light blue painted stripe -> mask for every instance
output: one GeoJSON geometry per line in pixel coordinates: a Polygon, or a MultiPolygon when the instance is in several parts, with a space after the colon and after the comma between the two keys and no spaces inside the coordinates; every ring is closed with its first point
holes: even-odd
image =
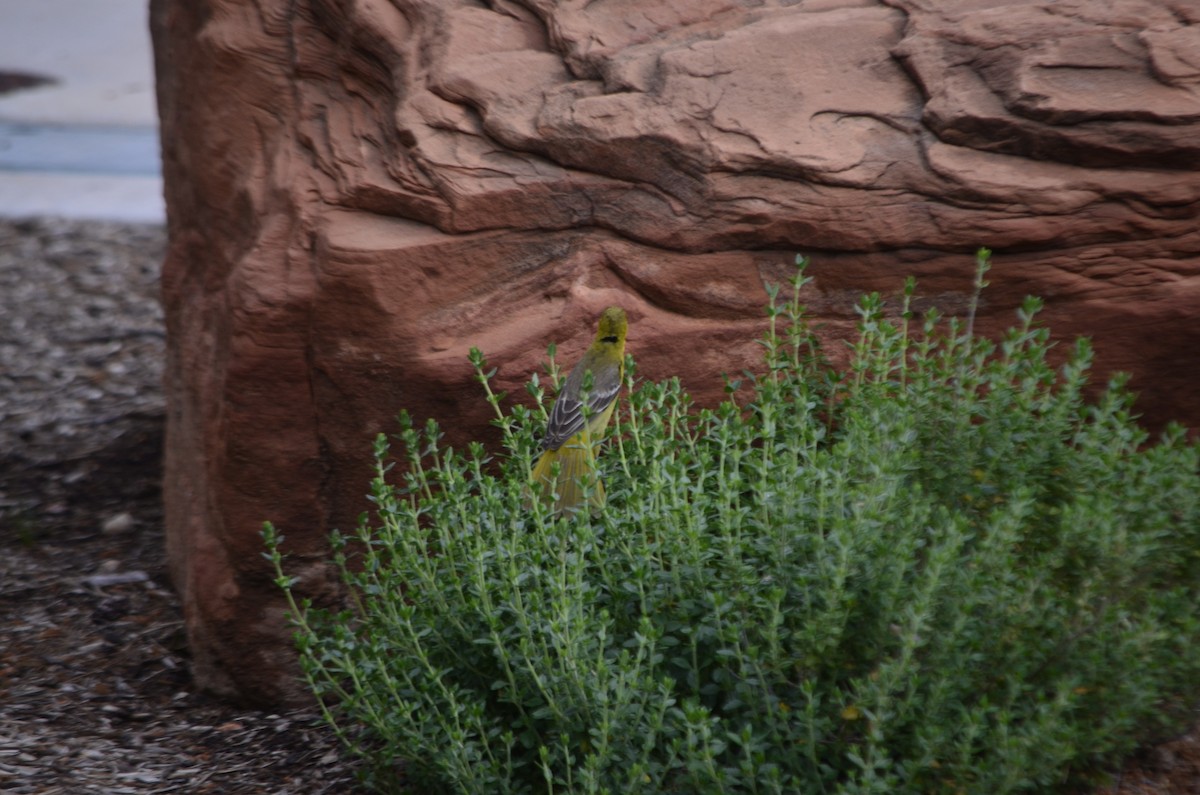
{"type": "Polygon", "coordinates": [[[144,126],[58,125],[0,122],[0,170],[27,172],[55,172],[73,174],[96,174],[157,176],[161,173],[157,127],[144,126]]]}

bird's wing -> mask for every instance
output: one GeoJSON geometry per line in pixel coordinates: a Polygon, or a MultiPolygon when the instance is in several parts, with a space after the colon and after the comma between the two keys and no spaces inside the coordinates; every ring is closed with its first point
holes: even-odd
{"type": "Polygon", "coordinates": [[[569,375],[550,413],[547,429],[541,443],[543,449],[556,450],[565,442],[584,428],[584,416],[581,395],[585,373],[591,371],[593,375],[593,386],[588,394],[589,414],[593,416],[600,414],[612,404],[620,389],[622,381],[620,362],[606,362],[589,351],[569,375]]]}

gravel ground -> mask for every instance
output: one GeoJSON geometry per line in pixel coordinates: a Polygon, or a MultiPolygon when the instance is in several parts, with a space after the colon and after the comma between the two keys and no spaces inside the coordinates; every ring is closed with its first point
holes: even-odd
{"type": "MultiPolygon", "coordinates": [[[[163,409],[160,381],[164,339],[156,291],[165,235],[160,227],[39,220],[0,221],[0,792],[51,795],[82,793],[297,793],[361,793],[330,732],[309,712],[274,714],[245,710],[198,694],[191,684],[179,605],[167,582],[159,491],[163,409]]],[[[1200,732],[1194,732],[1141,754],[1102,795],[1192,795],[1200,792],[1200,732]]]]}

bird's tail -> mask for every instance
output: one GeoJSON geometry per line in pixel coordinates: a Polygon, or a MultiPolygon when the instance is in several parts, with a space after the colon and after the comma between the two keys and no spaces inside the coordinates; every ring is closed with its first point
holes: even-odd
{"type": "Polygon", "coordinates": [[[593,447],[586,439],[572,439],[557,450],[545,450],[533,469],[532,482],[541,485],[541,500],[559,513],[582,507],[586,495],[592,507],[597,509],[603,506],[605,499],[604,488],[597,475],[596,462],[593,447]],[[556,477],[554,472],[556,462],[558,471],[556,477]]]}

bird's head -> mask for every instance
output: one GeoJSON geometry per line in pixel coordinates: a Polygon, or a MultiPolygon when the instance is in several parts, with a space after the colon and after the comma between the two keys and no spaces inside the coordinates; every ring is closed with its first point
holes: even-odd
{"type": "Polygon", "coordinates": [[[596,335],[596,342],[623,345],[626,338],[628,323],[626,313],[621,307],[611,306],[604,310],[599,319],[596,335]]]}

